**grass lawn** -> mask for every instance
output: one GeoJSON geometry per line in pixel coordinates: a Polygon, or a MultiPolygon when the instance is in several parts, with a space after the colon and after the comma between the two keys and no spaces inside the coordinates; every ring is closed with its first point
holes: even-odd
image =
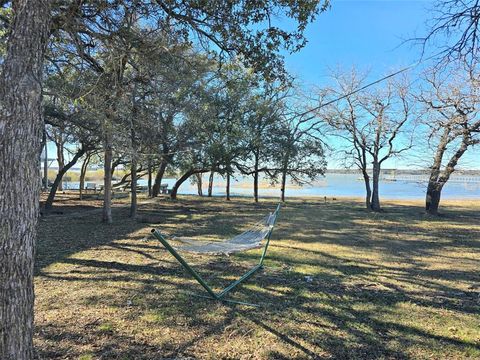
{"type": "MultiPolygon", "coordinates": [[[[149,233],[154,226],[169,234],[215,238],[229,237],[241,232],[275,208],[275,199],[263,199],[257,206],[249,199],[222,200],[182,197],[174,202],[164,198],[142,204],[136,222],[128,218],[128,209],[120,203],[113,210],[114,222],[111,226],[100,223],[99,201],[59,202],[59,213],[40,218],[36,270],[36,327],[35,344],[40,358],[45,359],[310,359],[480,359],[480,204],[473,202],[443,202],[444,217],[429,218],[422,211],[422,202],[384,202],[385,212],[377,214],[365,212],[361,200],[341,199],[325,204],[322,199],[290,199],[281,211],[264,268],[228,297],[233,300],[255,303],[261,307],[233,306],[190,296],[188,292],[203,293],[201,289],[149,233]]],[[[227,257],[185,255],[218,290],[255,264],[261,250],[256,249],[227,257]]]]}

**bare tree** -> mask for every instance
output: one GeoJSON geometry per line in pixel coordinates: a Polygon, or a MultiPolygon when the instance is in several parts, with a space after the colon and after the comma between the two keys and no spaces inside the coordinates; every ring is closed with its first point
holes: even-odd
{"type": "MultiPolygon", "coordinates": [[[[347,96],[325,108],[322,114],[328,125],[333,130],[333,134],[342,140],[341,151],[344,155],[347,166],[355,166],[361,171],[366,190],[366,208],[375,211],[381,211],[379,188],[379,183],[382,164],[387,160],[393,157],[398,156],[412,147],[411,132],[414,114],[412,100],[409,95],[409,89],[404,80],[400,83],[387,82],[382,88],[362,92],[347,96]]],[[[339,97],[344,94],[351,94],[356,89],[360,88],[365,77],[360,75],[353,69],[349,74],[336,74],[334,77],[337,83],[337,88],[331,91],[335,98],[339,97]]]]}
{"type": "Polygon", "coordinates": [[[429,43],[433,43],[443,49],[441,59],[447,62],[454,60],[463,59],[471,63],[475,62],[478,58],[479,42],[480,28],[479,30],[480,18],[480,2],[477,0],[437,0],[431,7],[432,18],[428,21],[428,31],[426,35],[415,40],[419,41],[425,48],[429,43]]]}
{"type": "Polygon", "coordinates": [[[480,105],[480,83],[476,67],[468,67],[465,63],[455,69],[448,69],[442,73],[437,69],[431,69],[425,78],[426,86],[417,99],[423,104],[426,111],[424,122],[428,130],[428,137],[429,143],[434,153],[430,169],[430,173],[426,196],[426,211],[430,214],[437,216],[442,189],[456,168],[457,164],[468,148],[480,143],[480,121],[479,117],[480,105]]]}

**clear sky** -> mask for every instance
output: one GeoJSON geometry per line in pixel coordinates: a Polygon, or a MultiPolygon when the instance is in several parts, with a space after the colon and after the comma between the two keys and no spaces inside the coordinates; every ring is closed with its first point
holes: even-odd
{"type": "MultiPolygon", "coordinates": [[[[353,64],[360,70],[369,71],[369,77],[373,80],[418,61],[421,57],[421,47],[405,40],[426,34],[426,23],[430,18],[433,1],[385,0],[332,0],[331,9],[318,16],[314,23],[310,24],[305,33],[309,43],[300,52],[285,56],[287,69],[305,85],[323,86],[329,83],[329,70],[339,67],[349,69],[353,64]]],[[[384,167],[404,168],[426,166],[427,162],[419,163],[417,153],[400,159],[391,159],[384,167]]],[[[480,147],[468,151],[459,165],[464,168],[480,168],[480,147]]],[[[432,46],[426,50],[425,58],[440,51],[432,46]]],[[[340,167],[339,163],[329,158],[329,168],[340,167]]]]}
{"type": "Polygon", "coordinates": [[[286,57],[287,68],[294,74],[311,83],[321,84],[328,74],[328,69],[340,66],[348,67],[354,65],[371,71],[372,76],[382,74],[417,61],[420,57],[420,47],[414,47],[412,43],[402,44],[404,40],[409,39],[424,32],[429,13],[427,8],[432,5],[432,1],[382,0],[371,1],[353,0],[333,0],[331,9],[319,15],[314,23],[310,24],[305,33],[309,43],[300,52],[286,57]]]}

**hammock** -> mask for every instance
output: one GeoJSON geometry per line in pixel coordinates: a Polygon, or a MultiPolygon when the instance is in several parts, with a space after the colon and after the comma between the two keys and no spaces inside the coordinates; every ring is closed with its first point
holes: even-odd
{"type": "MultiPolygon", "coordinates": [[[[250,229],[230,239],[222,241],[199,241],[194,239],[182,237],[174,237],[173,240],[180,242],[184,245],[176,245],[175,248],[166,240],[164,235],[156,229],[152,229],[152,233],[162,244],[180,263],[200,284],[209,294],[208,298],[218,300],[239,303],[234,301],[224,299],[223,297],[236,286],[245,280],[262,267],[267,251],[271,235],[278,216],[280,208],[280,203],[275,211],[256,224],[250,229]],[[264,239],[266,240],[261,257],[258,264],[251,269],[237,280],[233,282],[219,293],[215,293],[212,289],[203,279],[183,258],[176,250],[176,249],[194,253],[209,254],[227,254],[259,247],[264,239]]],[[[253,304],[241,303],[251,305],[253,304]]]]}
{"type": "Polygon", "coordinates": [[[173,237],[172,240],[180,242],[185,245],[181,245],[173,246],[177,249],[184,251],[193,253],[214,254],[228,254],[246,250],[260,247],[262,242],[269,234],[273,228],[277,214],[276,212],[267,216],[261,221],[255,224],[248,230],[230,239],[218,241],[202,241],[185,237],[173,237]]]}

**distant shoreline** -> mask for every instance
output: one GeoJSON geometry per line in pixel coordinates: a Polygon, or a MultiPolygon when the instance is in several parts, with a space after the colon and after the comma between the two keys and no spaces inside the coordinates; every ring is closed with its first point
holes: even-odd
{"type": "MultiPolygon", "coordinates": [[[[327,202],[336,201],[355,201],[364,202],[366,197],[359,196],[337,195],[294,195],[288,196],[288,188],[285,197],[287,201],[290,200],[307,200],[311,199],[316,200],[323,200],[326,198],[327,202]]],[[[387,196],[383,197],[381,195],[380,200],[382,202],[425,202],[425,196],[411,197],[392,197],[387,196]]],[[[480,206],[480,195],[477,197],[467,197],[463,196],[459,197],[448,196],[441,199],[441,203],[462,202],[477,202],[480,206]]],[[[231,193],[229,197],[240,199],[253,199],[253,195],[245,194],[231,193]]],[[[278,190],[279,195],[267,194],[259,194],[259,199],[280,199],[280,190],[278,190]]],[[[201,198],[198,194],[179,192],[178,196],[201,198]]],[[[216,199],[221,198],[225,198],[227,194],[221,193],[215,193],[211,196],[216,199]]],[[[72,189],[67,189],[63,192],[73,194],[78,193],[78,190],[72,189]]],[[[202,197],[207,199],[208,197],[205,193],[202,197]]],[[[165,195],[159,195],[162,196],[168,197],[165,195]]]]}
{"type": "MultiPolygon", "coordinates": [[[[427,175],[430,173],[429,169],[402,169],[386,168],[381,170],[381,174],[390,174],[393,172],[404,175],[427,175]]],[[[361,174],[361,171],[357,169],[327,169],[324,174],[361,174]]],[[[459,175],[480,176],[480,169],[457,169],[452,175],[459,175]]],[[[80,173],[80,168],[75,167],[70,169],[67,173],[71,172],[76,173],[80,173]]],[[[54,166],[51,166],[47,169],[58,171],[58,167],[54,166]]],[[[88,169],[87,173],[90,172],[100,171],[102,169],[88,169]]],[[[371,172],[371,169],[368,169],[369,173],[371,172]]],[[[43,169],[43,166],[40,168],[43,169]]]]}

